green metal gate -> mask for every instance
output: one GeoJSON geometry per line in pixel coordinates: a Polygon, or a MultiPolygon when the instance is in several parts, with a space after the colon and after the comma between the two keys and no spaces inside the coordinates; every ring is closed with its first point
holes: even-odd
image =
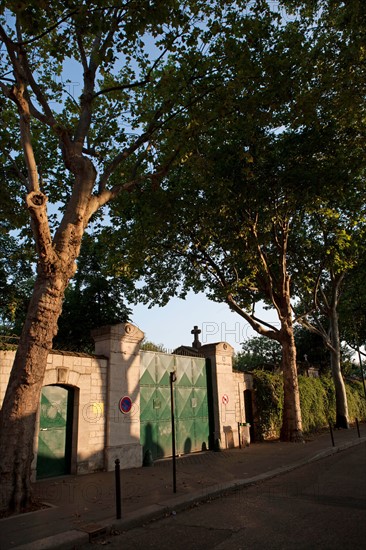
{"type": "Polygon", "coordinates": [[[205,358],[191,357],[147,352],[141,352],[140,408],[141,434],[140,438],[144,453],[150,450],[154,459],[172,455],[170,386],[169,379],[169,373],[175,371],[177,380],[174,384],[176,447],[177,454],[184,454],[208,448],[209,428],[209,416],[207,400],[207,387],[205,358]]]}
{"type": "Polygon", "coordinates": [[[42,478],[67,474],[70,473],[71,457],[72,425],[73,397],[73,389],[60,386],[46,386],[42,388],[40,411],[40,423],[37,458],[37,478],[42,478]]]}

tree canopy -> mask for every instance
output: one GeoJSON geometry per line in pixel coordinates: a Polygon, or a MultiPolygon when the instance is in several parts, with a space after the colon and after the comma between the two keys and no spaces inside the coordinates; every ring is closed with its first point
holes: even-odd
{"type": "MultiPolygon", "coordinates": [[[[0,269],[1,290],[12,312],[16,299],[4,281],[21,286],[27,279],[29,263],[37,265],[33,288],[0,418],[0,447],[7,450],[0,458],[1,484],[0,506],[18,510],[31,500],[30,470],[36,413],[49,350],[56,335],[65,294],[87,282],[82,271],[74,286],[66,290],[74,275],[84,235],[90,225],[107,227],[97,232],[114,251],[103,261],[105,272],[122,279],[143,276],[146,285],[138,295],[153,303],[165,303],[173,294],[185,295],[188,289],[204,290],[215,300],[225,301],[257,330],[282,344],[285,390],[283,438],[292,440],[301,439],[301,417],[297,383],[292,307],[296,270],[290,260],[291,245],[316,207],[328,197],[353,199],[355,189],[363,191],[365,92],[365,4],[359,0],[282,1],[278,5],[264,0],[229,2],[225,1],[123,0],[113,4],[103,1],[10,2],[0,7],[0,102],[3,123],[0,128],[3,193],[1,202],[0,269]],[[279,312],[280,329],[257,320],[253,304],[262,298],[279,312]],[[294,18],[285,18],[282,8],[294,10],[294,18]],[[16,231],[8,241],[2,237],[11,230],[16,231]],[[2,261],[9,252],[13,265],[2,261]]],[[[91,265],[92,254],[84,264],[87,271],[91,265]]],[[[94,295],[108,290],[93,287],[94,295]]]]}
{"type": "MultiPolygon", "coordinates": [[[[164,304],[173,295],[184,297],[188,289],[204,290],[211,299],[222,301],[247,320],[258,333],[281,342],[284,363],[296,364],[293,330],[294,317],[293,312],[294,301],[309,292],[316,297],[315,309],[320,307],[320,296],[325,297],[325,286],[334,281],[334,297],[327,301],[334,340],[324,340],[338,355],[335,370],[341,385],[337,317],[330,305],[338,303],[339,287],[345,269],[351,268],[362,257],[364,213],[364,128],[360,122],[365,109],[363,45],[359,38],[364,23],[360,16],[363,8],[358,5],[357,17],[352,16],[347,6],[339,2],[319,2],[317,12],[304,2],[298,19],[287,23],[265,16],[259,19],[256,30],[260,46],[252,47],[243,23],[239,33],[216,45],[216,59],[220,60],[223,85],[206,101],[194,106],[186,123],[200,126],[201,132],[187,137],[186,157],[169,172],[157,194],[142,206],[131,199],[125,236],[130,248],[129,265],[133,264],[145,283],[137,296],[147,302],[164,304]],[[256,317],[253,305],[262,299],[277,311],[281,327],[270,326],[256,317]],[[350,103],[349,74],[355,86],[357,97],[355,103],[350,103]],[[355,34],[356,40],[349,53],[347,48],[355,34]],[[319,294],[319,281],[324,285],[319,294]]],[[[338,416],[347,424],[347,408],[338,416]]],[[[117,270],[122,264],[121,256],[116,258],[117,270]]]]}
{"type": "Polygon", "coordinates": [[[279,368],[281,361],[281,348],[279,344],[273,340],[261,337],[253,337],[242,343],[242,350],[234,356],[233,366],[235,370],[244,371],[248,371],[261,368],[274,371],[279,368]]]}
{"type": "Polygon", "coordinates": [[[105,220],[108,202],[113,201],[121,207],[128,192],[148,181],[145,191],[153,191],[170,168],[183,154],[186,135],[194,132],[194,126],[187,127],[185,114],[189,108],[208,95],[217,84],[218,67],[210,65],[212,45],[226,29],[217,22],[235,18],[236,11],[245,7],[247,2],[205,1],[120,1],[112,5],[102,0],[78,2],[60,0],[52,3],[10,1],[0,6],[1,75],[0,80],[2,122],[0,129],[3,193],[4,229],[17,229],[18,235],[33,244],[36,271],[33,288],[14,363],[0,415],[0,446],[8,451],[0,457],[1,494],[0,507],[17,510],[29,504],[31,497],[30,473],[32,458],[32,444],[40,393],[49,351],[57,331],[65,292],[74,274],[83,236],[89,224],[105,220]],[[159,147],[168,134],[176,137],[174,147],[159,147]]]}

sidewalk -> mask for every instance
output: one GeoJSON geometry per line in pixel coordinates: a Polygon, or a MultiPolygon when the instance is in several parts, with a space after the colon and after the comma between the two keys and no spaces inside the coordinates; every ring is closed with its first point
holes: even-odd
{"type": "Polygon", "coordinates": [[[50,506],[45,509],[0,520],[0,550],[16,548],[23,550],[67,549],[72,550],[112,529],[122,530],[168,514],[231,489],[255,483],[281,474],[355,445],[366,443],[366,424],[360,424],[361,439],[355,429],[334,431],[335,448],[328,433],[309,437],[304,445],[276,442],[253,443],[250,447],[214,452],[197,453],[176,458],[177,492],[173,493],[172,459],[156,461],[153,466],[136,469],[121,470],[122,520],[115,520],[115,472],[102,472],[79,476],[68,476],[39,481],[35,484],[35,492],[38,498],[50,506]]]}

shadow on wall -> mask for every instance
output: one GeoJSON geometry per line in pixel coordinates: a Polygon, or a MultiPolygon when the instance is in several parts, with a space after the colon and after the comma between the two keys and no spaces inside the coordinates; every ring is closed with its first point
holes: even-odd
{"type": "Polygon", "coordinates": [[[231,426],[223,426],[223,430],[225,435],[225,448],[230,448],[230,449],[234,448],[234,440],[233,431],[231,426]]]}
{"type": "Polygon", "coordinates": [[[189,454],[191,452],[192,446],[192,441],[190,437],[187,437],[184,443],[184,448],[183,450],[184,454],[189,454]]]}
{"type": "Polygon", "coordinates": [[[143,451],[144,461],[144,465],[149,465],[151,460],[164,457],[164,451],[162,447],[157,443],[157,433],[154,437],[153,426],[151,423],[147,423],[144,427],[144,444],[143,451]]]}

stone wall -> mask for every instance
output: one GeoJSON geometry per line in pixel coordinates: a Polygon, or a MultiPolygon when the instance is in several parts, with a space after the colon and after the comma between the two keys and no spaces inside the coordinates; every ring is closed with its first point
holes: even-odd
{"type": "MultiPolygon", "coordinates": [[[[105,406],[107,394],[107,371],[108,363],[106,359],[80,354],[50,352],[48,358],[44,382],[43,386],[56,384],[72,387],[75,391],[72,452],[71,463],[71,473],[84,473],[104,469],[105,430],[105,406]]],[[[0,351],[0,406],[5,394],[8,379],[15,355],[15,351],[0,351]]],[[[36,458],[38,443],[39,418],[37,418],[37,428],[35,433],[34,444],[35,457],[32,466],[35,478],[36,458]]]]}
{"type": "Polygon", "coordinates": [[[113,470],[116,458],[120,460],[121,468],[130,468],[142,465],[142,447],[140,443],[140,344],[144,337],[144,333],[130,323],[103,327],[92,332],[95,343],[95,350],[97,354],[102,354],[108,358],[109,364],[107,387],[108,391],[106,406],[108,412],[106,416],[105,458],[105,469],[113,470]],[[125,396],[132,401],[132,407],[128,414],[123,414],[119,406],[120,400],[125,396]]]}
{"type": "Polygon", "coordinates": [[[218,343],[205,345],[200,347],[199,351],[209,362],[212,377],[213,403],[215,427],[215,433],[214,438],[222,448],[230,448],[239,446],[239,438],[238,423],[243,423],[247,421],[245,414],[244,399],[244,390],[252,391],[252,375],[238,372],[234,373],[232,367],[233,348],[227,342],[220,342],[218,343]]]}
{"type": "MultiPolygon", "coordinates": [[[[71,473],[85,473],[104,469],[113,471],[116,459],[120,459],[121,469],[142,466],[142,448],[140,441],[140,346],[145,334],[129,322],[117,325],[102,327],[93,332],[95,343],[95,357],[82,354],[52,351],[48,357],[44,385],[60,385],[74,389],[74,403],[71,462],[71,473]],[[121,400],[125,397],[130,400],[132,406],[127,415],[121,408],[121,400]]],[[[252,376],[241,373],[233,373],[232,368],[233,347],[224,342],[199,347],[199,354],[206,358],[212,381],[212,397],[214,424],[214,439],[222,448],[239,447],[238,423],[246,422],[244,400],[244,392],[252,389],[252,376]]],[[[4,396],[8,379],[15,355],[15,351],[0,351],[0,406],[4,396]]],[[[34,443],[35,458],[37,453],[39,421],[38,417],[34,443]]],[[[32,466],[35,474],[36,457],[32,466]]]]}

